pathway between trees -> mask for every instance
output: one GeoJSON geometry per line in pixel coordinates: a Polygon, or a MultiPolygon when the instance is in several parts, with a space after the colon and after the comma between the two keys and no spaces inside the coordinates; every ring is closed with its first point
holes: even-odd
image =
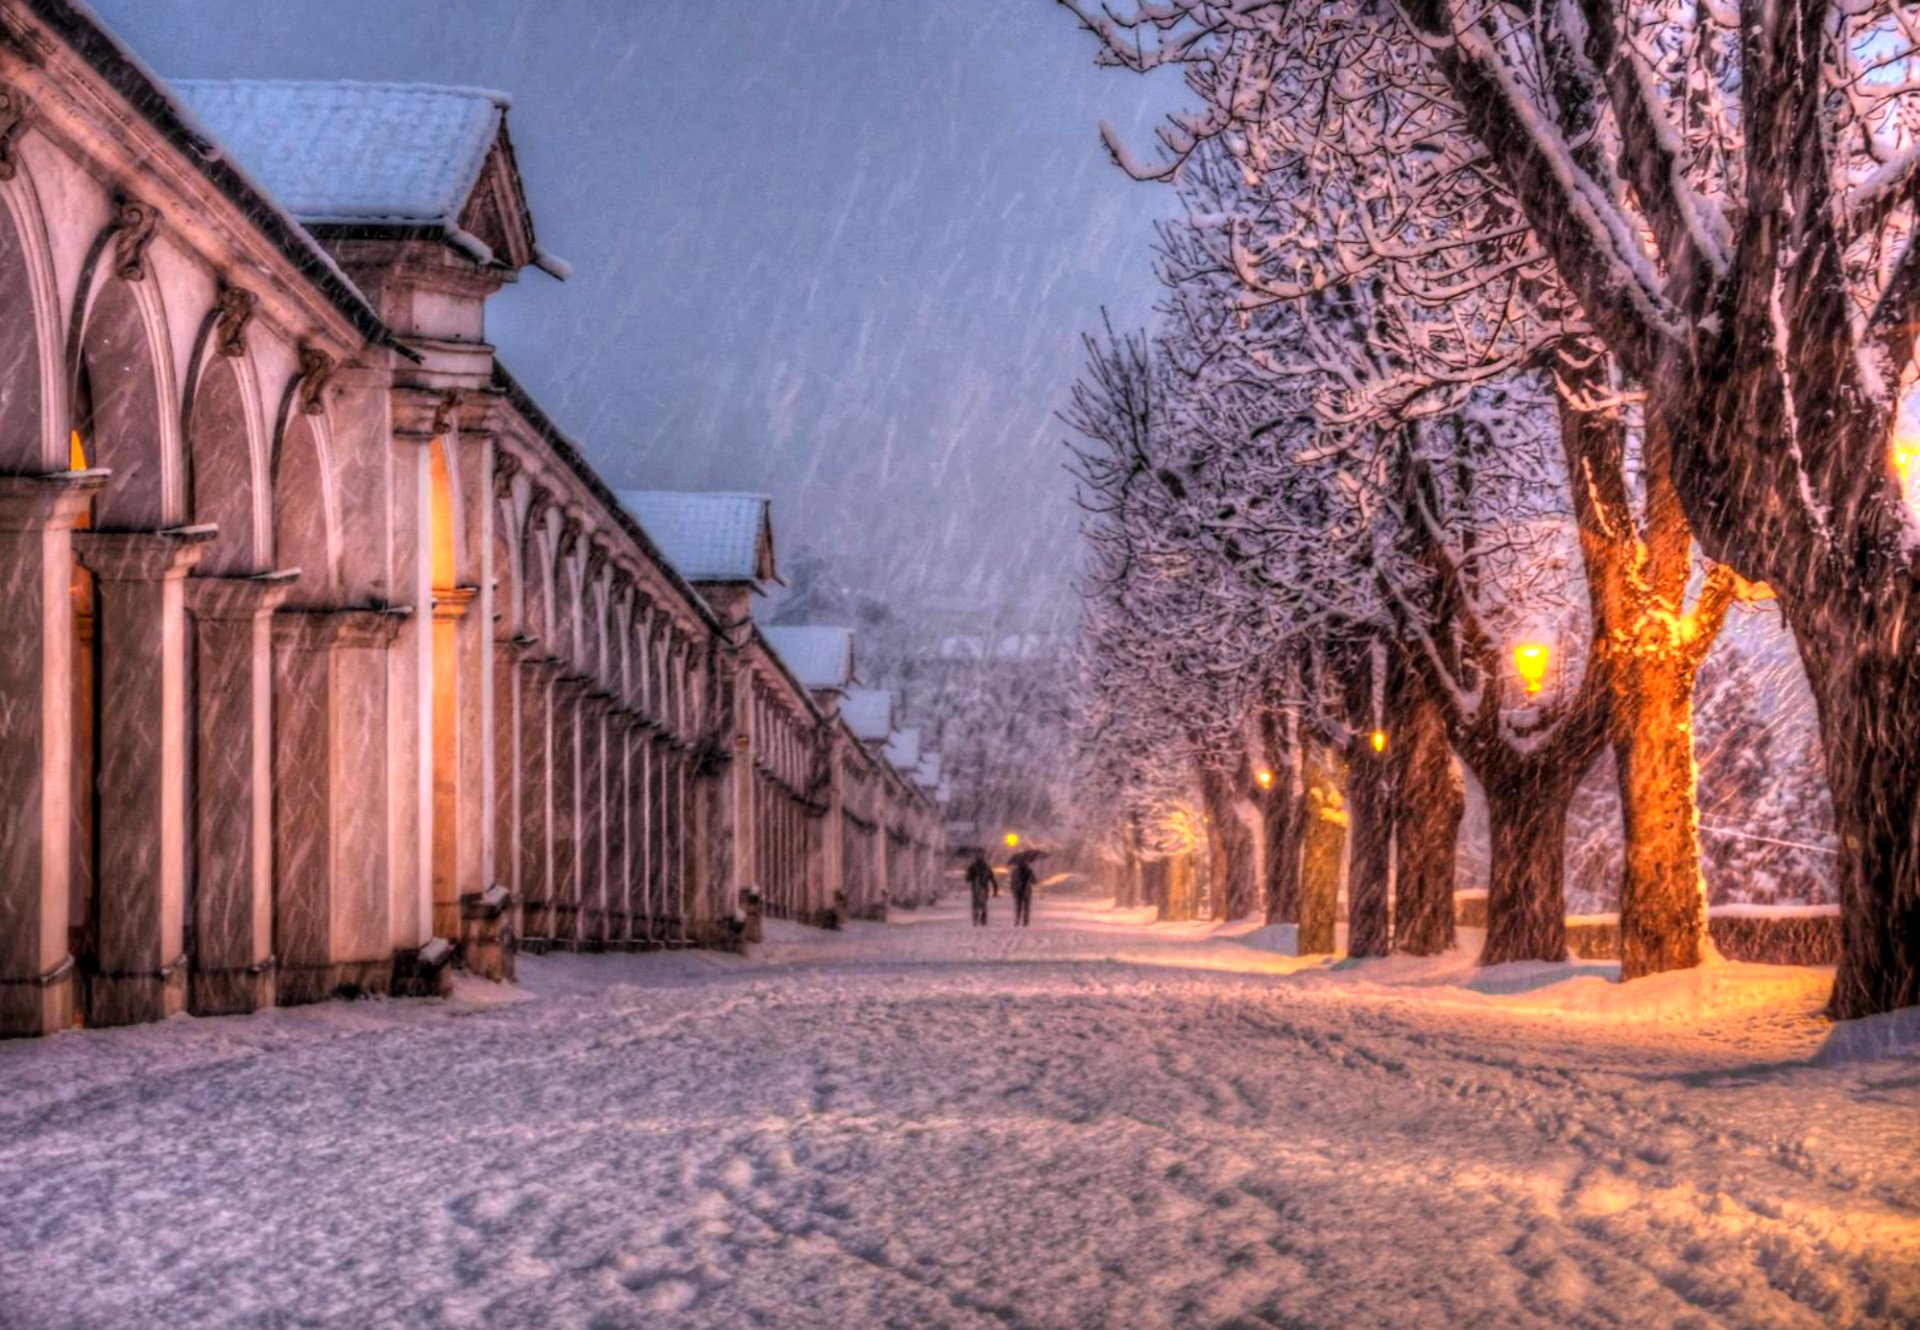
{"type": "Polygon", "coordinates": [[[1490,975],[1449,959],[1327,971],[1196,925],[1156,926],[1082,902],[1042,898],[1032,931],[1016,932],[1004,897],[988,930],[971,930],[961,903],[832,936],[782,926],[752,960],[707,955],[547,957],[525,962],[527,999],[469,984],[454,1003],[358,1003],[82,1034],[0,1047],[0,1327],[709,1327],[1608,1326],[1912,1326],[1920,1308],[1920,1060],[1821,1052],[1824,976],[1742,968],[1621,989],[1563,967],[1512,967],[1490,975]]]}

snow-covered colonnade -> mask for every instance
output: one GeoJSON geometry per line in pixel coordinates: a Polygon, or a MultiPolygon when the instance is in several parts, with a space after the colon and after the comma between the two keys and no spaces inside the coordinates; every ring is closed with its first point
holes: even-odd
{"type": "Polygon", "coordinates": [[[875,911],[931,892],[941,836],[932,783],[888,765],[885,734],[856,733],[839,712],[853,685],[850,643],[840,673],[801,678],[746,613],[755,584],[773,570],[765,501],[751,515],[756,564],[743,575],[682,565],[497,361],[485,338],[485,301],[529,265],[565,273],[536,243],[498,95],[466,89],[356,84],[208,83],[164,87],[90,17],[61,0],[0,0],[0,575],[10,612],[0,643],[0,1035],[238,1011],[361,991],[434,992],[461,949],[476,968],[502,973],[518,938],[551,946],[733,945],[752,891],[795,918],[875,911]]]}

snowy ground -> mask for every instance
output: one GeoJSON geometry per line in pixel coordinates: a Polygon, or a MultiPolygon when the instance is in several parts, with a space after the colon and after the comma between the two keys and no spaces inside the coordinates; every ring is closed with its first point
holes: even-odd
{"type": "Polygon", "coordinates": [[[279,1327],[1074,1327],[1915,1326],[1920,1320],[1920,1057],[1897,1049],[1913,1024],[1887,1020],[1839,1032],[1815,1018],[1825,974],[1739,966],[1619,988],[1601,966],[1473,968],[1458,958],[1334,967],[1273,954],[1274,932],[1161,925],[1082,902],[1043,900],[1032,932],[970,930],[956,907],[828,936],[785,927],[750,961],[710,955],[528,959],[523,993],[467,984],[452,1003],[356,1003],[0,1045],[0,1327],[279,1327]]]}

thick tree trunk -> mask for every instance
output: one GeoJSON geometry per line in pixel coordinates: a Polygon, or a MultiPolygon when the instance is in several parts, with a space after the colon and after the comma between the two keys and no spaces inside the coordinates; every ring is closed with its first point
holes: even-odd
{"type": "Polygon", "coordinates": [[[1835,621],[1841,611],[1831,605],[1814,612],[1812,624],[1795,624],[1800,653],[1816,695],[1839,848],[1837,872],[1842,914],[1842,950],[1828,1011],[1837,1019],[1851,1019],[1920,1004],[1920,649],[1911,612],[1888,634],[1892,641],[1876,642],[1868,627],[1835,621]]]}
{"type": "Polygon", "coordinates": [[[1464,784],[1448,743],[1444,711],[1415,671],[1403,670],[1397,680],[1396,731],[1390,738],[1398,806],[1394,927],[1394,948],[1413,955],[1435,955],[1453,948],[1456,938],[1453,898],[1459,829],[1465,810],[1464,784]]]}
{"type": "Polygon", "coordinates": [[[1350,824],[1350,860],[1347,883],[1349,926],[1347,954],[1352,957],[1376,957],[1388,955],[1390,944],[1389,902],[1394,816],[1388,757],[1373,750],[1369,736],[1359,736],[1348,745],[1348,785],[1350,824]]]}
{"type": "Polygon", "coordinates": [[[1214,873],[1212,884],[1216,917],[1228,920],[1251,918],[1258,904],[1253,836],[1230,776],[1203,766],[1197,773],[1208,818],[1214,873]]]}
{"type": "Polygon", "coordinates": [[[1620,896],[1621,971],[1623,980],[1698,965],[1713,952],[1707,929],[1707,898],[1700,863],[1692,725],[1694,665],[1678,652],[1661,654],[1637,653],[1618,661],[1613,675],[1618,783],[1625,830],[1625,864],[1620,896]]]}
{"type": "Polygon", "coordinates": [[[1307,754],[1299,902],[1298,955],[1329,954],[1335,950],[1337,898],[1346,851],[1348,815],[1341,787],[1343,777],[1337,753],[1315,744],[1307,754]]]}
{"type": "Polygon", "coordinates": [[[1567,955],[1564,884],[1567,814],[1579,772],[1570,780],[1553,778],[1533,764],[1519,764],[1501,779],[1484,781],[1489,822],[1490,868],[1487,933],[1479,963],[1488,965],[1520,960],[1563,961],[1567,955]]]}
{"type": "Polygon", "coordinates": [[[1160,857],[1143,861],[1141,874],[1142,892],[1140,904],[1154,907],[1160,920],[1169,919],[1168,908],[1169,901],[1168,892],[1168,858],[1160,857]]]}

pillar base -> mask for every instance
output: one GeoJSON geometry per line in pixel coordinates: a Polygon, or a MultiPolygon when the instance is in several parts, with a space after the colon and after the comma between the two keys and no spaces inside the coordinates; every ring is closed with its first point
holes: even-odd
{"type": "Polygon", "coordinates": [[[75,1012],[74,961],[70,956],[46,975],[28,979],[0,981],[0,1038],[34,1037],[53,1033],[73,1027],[75,1012]]]}
{"type": "Polygon", "coordinates": [[[278,970],[276,989],[277,1004],[282,1006],[303,1005],[339,998],[350,998],[387,994],[392,987],[393,961],[388,960],[349,962],[315,966],[283,967],[278,970]]]}
{"type": "Polygon", "coordinates": [[[272,956],[263,961],[239,969],[208,971],[195,970],[189,975],[188,1010],[193,1016],[204,1017],[250,1014],[277,1005],[277,986],[276,963],[272,956]]]}
{"type": "Polygon", "coordinates": [[[495,885],[486,892],[460,897],[460,944],[461,962],[470,973],[489,980],[511,982],[516,978],[516,941],[509,923],[509,910],[513,899],[503,886],[495,885]]]}
{"type": "Polygon", "coordinates": [[[186,1011],[188,983],[186,957],[182,956],[161,971],[144,974],[92,974],[87,976],[85,1006],[87,1027],[105,1027],[155,1022],[186,1011]]]}
{"type": "Polygon", "coordinates": [[[392,963],[390,992],[396,997],[445,997],[451,995],[453,947],[445,938],[436,937],[420,948],[395,950],[392,963]]]}

